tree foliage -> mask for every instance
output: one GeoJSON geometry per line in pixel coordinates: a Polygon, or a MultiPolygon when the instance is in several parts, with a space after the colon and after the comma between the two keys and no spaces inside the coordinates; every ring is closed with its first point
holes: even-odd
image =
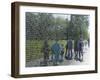
{"type": "Polygon", "coordinates": [[[88,29],[89,25],[89,19],[88,21],[89,17],[85,15],[71,15],[71,19],[69,24],[69,28],[68,26],[66,30],[67,34],[67,38],[70,37],[75,40],[78,39],[79,39],[80,35],[84,36],[83,37],[83,39],[88,39],[89,37],[88,29]]]}
{"type": "Polygon", "coordinates": [[[81,34],[82,34],[84,39],[88,39],[89,35],[88,37],[89,33],[88,34],[89,19],[88,21],[89,17],[85,15],[70,15],[70,19],[66,18],[68,17],[65,18],[65,16],[66,16],[68,15],[61,14],[45,13],[40,13],[26,12],[26,39],[28,40],[37,39],[41,40],[39,39],[61,39],[59,40],[64,39],[69,39],[67,38],[72,37],[72,39],[78,39],[80,35],[81,34]],[[64,15],[64,17],[59,16],[60,15],[64,15]]]}

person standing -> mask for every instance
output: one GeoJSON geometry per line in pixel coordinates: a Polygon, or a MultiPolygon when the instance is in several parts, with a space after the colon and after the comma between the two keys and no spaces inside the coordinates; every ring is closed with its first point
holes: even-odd
{"type": "Polygon", "coordinates": [[[72,60],[73,55],[72,50],[73,44],[71,39],[69,39],[66,46],[67,52],[67,58],[68,60],[72,60]]]}
{"type": "Polygon", "coordinates": [[[74,40],[74,52],[75,56],[74,59],[77,60],[78,60],[78,40],[74,40]]]}
{"type": "Polygon", "coordinates": [[[49,48],[48,41],[46,40],[45,39],[42,51],[44,53],[43,56],[44,62],[43,60],[44,66],[46,66],[48,65],[49,56],[49,53],[50,49],[49,48]]]}
{"type": "Polygon", "coordinates": [[[63,60],[64,50],[64,46],[65,45],[61,44],[60,51],[60,62],[64,61],[63,60]]]}
{"type": "Polygon", "coordinates": [[[83,40],[81,36],[78,42],[78,52],[79,56],[78,59],[79,61],[83,61],[83,40]]]}
{"type": "Polygon", "coordinates": [[[52,46],[51,48],[53,56],[54,56],[53,59],[53,65],[58,65],[60,52],[60,46],[58,42],[58,40],[56,40],[56,41],[52,46]]]}

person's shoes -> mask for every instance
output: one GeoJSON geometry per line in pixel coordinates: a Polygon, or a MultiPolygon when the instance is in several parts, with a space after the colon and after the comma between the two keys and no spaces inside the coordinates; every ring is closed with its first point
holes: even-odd
{"type": "Polygon", "coordinates": [[[77,61],[80,59],[77,58],[73,58],[77,61]]]}
{"type": "Polygon", "coordinates": [[[80,62],[83,62],[83,59],[79,59],[80,62]]]}

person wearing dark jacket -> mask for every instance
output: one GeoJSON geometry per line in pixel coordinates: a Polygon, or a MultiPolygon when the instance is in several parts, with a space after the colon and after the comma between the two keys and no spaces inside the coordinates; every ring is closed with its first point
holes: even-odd
{"type": "Polygon", "coordinates": [[[44,62],[44,66],[47,66],[48,64],[49,57],[49,53],[50,49],[49,48],[48,41],[46,39],[44,42],[43,49],[42,50],[43,54],[44,58],[43,56],[44,61],[42,62],[44,62]]]}
{"type": "Polygon", "coordinates": [[[74,59],[77,60],[78,60],[78,40],[74,40],[74,52],[75,56],[74,59]]]}
{"type": "Polygon", "coordinates": [[[79,56],[78,59],[79,61],[83,61],[83,39],[81,37],[78,42],[78,52],[79,56]]]}
{"type": "Polygon", "coordinates": [[[66,49],[66,59],[71,60],[72,60],[73,55],[72,50],[73,44],[71,39],[70,38],[67,42],[66,49]]]}

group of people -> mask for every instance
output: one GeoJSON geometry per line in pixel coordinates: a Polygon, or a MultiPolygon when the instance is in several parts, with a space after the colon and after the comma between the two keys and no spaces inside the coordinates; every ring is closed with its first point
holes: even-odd
{"type": "Polygon", "coordinates": [[[74,44],[73,45],[73,40],[70,39],[65,42],[67,42],[65,47],[64,44],[59,44],[57,39],[56,41],[55,39],[55,43],[51,46],[51,49],[49,45],[48,46],[48,41],[46,40],[44,41],[44,45],[42,49],[43,55],[44,55],[43,62],[46,67],[50,61],[54,64],[52,65],[57,65],[61,62],[63,62],[64,58],[68,60],[72,60],[73,58],[77,61],[83,61],[83,39],[81,38],[78,40],[74,40],[74,44]],[[74,49],[73,47],[74,45],[74,49]]]}

